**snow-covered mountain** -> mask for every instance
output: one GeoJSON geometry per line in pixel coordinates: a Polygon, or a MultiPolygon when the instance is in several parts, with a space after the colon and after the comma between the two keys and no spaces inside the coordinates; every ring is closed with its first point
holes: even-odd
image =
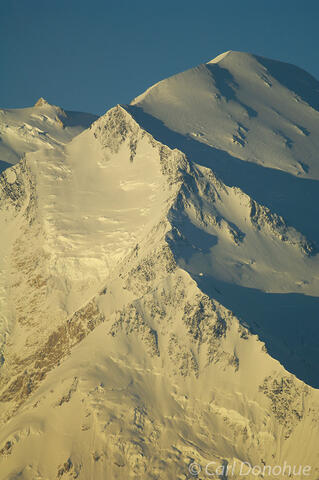
{"type": "MultiPolygon", "coordinates": [[[[117,478],[170,479],[209,478],[212,468],[231,466],[233,472],[218,477],[239,479],[242,461],[256,466],[309,465],[312,471],[297,478],[319,478],[319,394],[318,390],[319,234],[317,218],[318,184],[319,82],[297,67],[238,52],[228,52],[210,62],[158,83],[128,105],[113,108],[74,138],[49,135],[51,140],[37,149],[25,139],[23,158],[0,176],[0,226],[1,230],[0,311],[1,366],[0,371],[0,479],[94,479],[117,478]]],[[[244,478],[257,478],[253,471],[244,478]]]]}
{"type": "Polygon", "coordinates": [[[33,107],[20,109],[0,109],[0,172],[11,165],[16,163],[23,157],[25,153],[35,151],[43,147],[53,148],[58,148],[67,143],[75,136],[88,127],[91,123],[98,118],[94,115],[85,113],[65,111],[59,107],[49,104],[45,99],[40,98],[33,107]]]}

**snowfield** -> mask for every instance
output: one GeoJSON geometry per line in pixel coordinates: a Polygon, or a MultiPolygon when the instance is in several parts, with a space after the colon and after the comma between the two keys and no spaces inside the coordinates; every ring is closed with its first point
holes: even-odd
{"type": "MultiPolygon", "coordinates": [[[[319,384],[318,353],[319,271],[317,206],[319,199],[319,82],[297,67],[240,52],[227,52],[208,63],[159,82],[127,105],[118,105],[97,120],[86,114],[69,113],[42,100],[34,108],[1,112],[0,152],[4,170],[0,178],[0,243],[0,479],[50,480],[79,478],[85,480],[125,479],[209,479],[205,465],[238,465],[238,469],[219,478],[240,480],[240,464],[280,466],[285,463],[309,468],[295,478],[319,478],[319,384]]],[[[259,478],[251,472],[243,478],[259,478]]]]}
{"type": "Polygon", "coordinates": [[[0,171],[13,164],[17,163],[26,152],[32,152],[44,147],[56,149],[67,143],[75,136],[88,127],[93,121],[97,119],[96,115],[76,112],[66,112],[59,107],[49,104],[41,97],[36,103],[34,107],[19,109],[0,109],[0,171]]]}

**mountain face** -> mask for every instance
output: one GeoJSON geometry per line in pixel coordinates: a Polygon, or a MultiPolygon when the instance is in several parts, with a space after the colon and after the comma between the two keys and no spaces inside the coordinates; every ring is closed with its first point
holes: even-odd
{"type": "Polygon", "coordinates": [[[16,164],[4,170],[0,178],[1,267],[0,272],[0,479],[171,479],[208,478],[215,469],[221,479],[257,478],[250,466],[283,466],[284,462],[312,470],[290,472],[292,478],[319,478],[319,395],[318,390],[319,234],[317,218],[318,184],[319,82],[297,67],[238,52],[228,52],[205,64],[160,82],[130,103],[110,110],[83,130],[84,120],[40,101],[35,107],[7,115],[4,123],[11,136],[3,137],[2,161],[16,164]],[[50,120],[56,122],[70,119],[44,136],[34,133],[50,120]],[[20,121],[32,126],[32,137],[22,135],[18,126],[20,121]],[[12,145],[13,131],[22,136],[12,145]]]}

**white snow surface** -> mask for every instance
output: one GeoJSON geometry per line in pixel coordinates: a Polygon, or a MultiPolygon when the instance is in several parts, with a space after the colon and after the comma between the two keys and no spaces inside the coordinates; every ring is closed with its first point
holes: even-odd
{"type": "Polygon", "coordinates": [[[53,149],[62,146],[89,126],[97,117],[91,114],[76,112],[66,112],[59,107],[49,104],[41,97],[36,103],[34,107],[19,109],[0,109],[0,171],[17,162],[21,159],[26,152],[32,152],[44,147],[53,149]]]}
{"type": "Polygon", "coordinates": [[[318,151],[319,141],[317,134],[319,122],[319,84],[313,77],[296,67],[249,54],[240,52],[230,51],[207,63],[161,81],[133,100],[131,104],[141,108],[147,113],[160,120],[174,131],[191,137],[205,144],[226,152],[239,159],[276,169],[298,176],[319,179],[318,151]]]}
{"type": "MultiPolygon", "coordinates": [[[[212,461],[218,466],[248,462],[252,465],[311,465],[311,475],[299,475],[300,479],[319,477],[318,313],[319,309],[318,201],[318,81],[297,67],[239,52],[228,52],[205,64],[160,82],[129,104],[113,108],[83,131],[79,126],[59,126],[61,111],[41,100],[34,108],[5,114],[8,132],[1,151],[5,164],[16,163],[0,175],[0,423],[0,479],[50,480],[57,479],[189,479],[194,461],[203,469],[195,478],[206,479],[205,466],[212,461]],[[52,121],[51,138],[39,143],[36,131],[52,121]],[[32,136],[21,136],[19,124],[32,125],[32,136]]],[[[218,477],[226,480],[243,478],[235,468],[235,474],[218,477]]]]}

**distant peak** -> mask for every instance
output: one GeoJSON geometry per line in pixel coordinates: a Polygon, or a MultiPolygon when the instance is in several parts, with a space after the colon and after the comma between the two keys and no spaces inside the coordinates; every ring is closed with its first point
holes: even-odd
{"type": "Polygon", "coordinates": [[[34,106],[37,107],[45,106],[49,106],[50,104],[42,97],[40,97],[37,101],[34,106]]]}

